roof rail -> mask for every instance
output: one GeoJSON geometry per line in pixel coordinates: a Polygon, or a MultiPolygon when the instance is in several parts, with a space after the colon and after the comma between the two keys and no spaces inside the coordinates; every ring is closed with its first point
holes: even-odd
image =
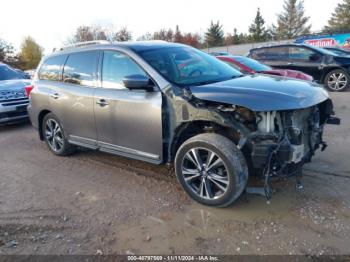
{"type": "Polygon", "coordinates": [[[104,44],[111,44],[111,42],[107,40],[93,40],[95,41],[90,41],[80,42],[69,45],[67,45],[58,49],[54,49],[54,51],[60,51],[64,50],[78,47],[82,47],[91,45],[104,44]]]}

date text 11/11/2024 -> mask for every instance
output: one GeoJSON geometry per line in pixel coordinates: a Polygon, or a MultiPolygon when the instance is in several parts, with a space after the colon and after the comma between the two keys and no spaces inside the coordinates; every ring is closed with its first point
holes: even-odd
{"type": "Polygon", "coordinates": [[[156,256],[144,255],[142,256],[128,256],[127,259],[129,261],[219,261],[219,258],[216,256],[205,255],[191,256],[179,256],[175,255],[161,256],[156,256]]]}

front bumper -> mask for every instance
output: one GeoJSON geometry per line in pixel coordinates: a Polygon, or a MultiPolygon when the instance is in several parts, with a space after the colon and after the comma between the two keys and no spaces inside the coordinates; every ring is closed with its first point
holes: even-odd
{"type": "Polygon", "coordinates": [[[254,144],[252,150],[252,157],[254,168],[263,169],[269,162],[269,158],[274,150],[275,161],[279,163],[293,164],[297,164],[301,162],[306,162],[308,157],[309,153],[304,151],[304,145],[293,145],[286,141],[283,141],[279,146],[277,143],[270,141],[265,141],[258,144],[254,144]]]}
{"type": "Polygon", "coordinates": [[[14,122],[23,121],[28,119],[28,115],[27,108],[28,103],[23,103],[18,105],[4,106],[0,104],[0,124],[2,124],[14,122]]]}

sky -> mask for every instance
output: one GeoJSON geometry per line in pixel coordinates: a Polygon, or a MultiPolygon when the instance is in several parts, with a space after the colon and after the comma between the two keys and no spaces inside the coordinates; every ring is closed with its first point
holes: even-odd
{"type": "MultiPolygon", "coordinates": [[[[234,28],[238,28],[238,33],[247,31],[255,16],[259,6],[267,25],[276,23],[276,15],[283,10],[283,0],[162,0],[62,0],[58,1],[42,0],[11,0],[1,2],[0,31],[0,37],[11,43],[18,49],[24,37],[30,35],[45,49],[45,53],[50,53],[54,47],[61,47],[79,25],[100,25],[107,28],[116,30],[126,26],[132,33],[134,40],[147,32],[152,32],[164,28],[174,28],[178,24],[182,32],[196,32],[203,35],[211,21],[221,20],[225,33],[232,33],[234,28]]],[[[321,30],[328,20],[335,7],[343,0],[329,0],[325,1],[315,0],[304,0],[306,15],[310,17],[313,31],[321,30]]]]}

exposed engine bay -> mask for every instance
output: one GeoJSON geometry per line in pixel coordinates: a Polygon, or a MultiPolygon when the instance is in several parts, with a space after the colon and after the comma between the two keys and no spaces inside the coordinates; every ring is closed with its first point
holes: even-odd
{"type": "Polygon", "coordinates": [[[271,188],[269,182],[270,178],[275,177],[287,177],[295,175],[297,178],[297,187],[301,189],[301,169],[304,163],[310,162],[315,151],[320,148],[323,152],[327,146],[322,137],[325,124],[340,124],[340,119],[332,117],[333,113],[333,106],[331,100],[327,100],[322,103],[314,106],[303,109],[280,111],[274,111],[249,113],[242,109],[237,110],[241,116],[245,116],[246,121],[251,124],[253,131],[244,142],[239,145],[241,148],[245,145],[249,147],[249,151],[251,154],[251,162],[254,168],[262,171],[261,173],[265,179],[264,193],[268,201],[271,197],[271,188]]]}

